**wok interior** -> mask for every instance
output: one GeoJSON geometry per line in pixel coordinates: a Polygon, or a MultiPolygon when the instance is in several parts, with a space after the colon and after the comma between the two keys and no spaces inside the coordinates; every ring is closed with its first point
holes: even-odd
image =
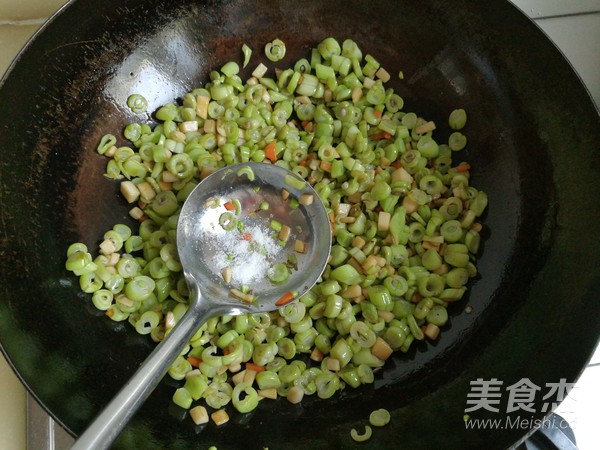
{"type": "Polygon", "coordinates": [[[0,134],[2,189],[2,274],[0,342],[24,383],[64,426],[77,435],[125,382],[152,348],[150,339],[137,335],[130,326],[101,317],[64,268],[64,253],[70,242],[83,241],[93,248],[115,222],[128,222],[128,207],[118,194],[118,184],[103,178],[105,159],[94,152],[100,137],[140,118],[126,108],[127,95],[141,92],[149,101],[150,111],[207,81],[208,73],[229,60],[240,61],[243,42],[255,50],[250,70],[261,60],[262,46],[277,36],[286,42],[288,55],[283,62],[268,67],[287,67],[325,37],[353,38],[365,52],[373,54],[392,75],[391,84],[404,99],[406,108],[436,122],[438,139],[450,134],[445,120],[451,110],[460,106],[468,111],[468,149],[458,156],[473,165],[473,184],[490,195],[483,255],[478,265],[481,274],[466,299],[450,308],[451,319],[436,342],[417,345],[406,355],[396,354],[373,385],[345,391],[326,402],[312,397],[295,407],[284,401],[266,403],[249,415],[233,414],[231,423],[221,430],[209,425],[201,431],[170,402],[174,383],[166,378],[118,441],[118,447],[185,448],[199,443],[237,449],[251,438],[255,445],[289,449],[308,439],[316,449],[351,445],[349,429],[364,425],[368,411],[382,406],[392,411],[392,424],[373,436],[372,447],[390,448],[400,442],[414,448],[457,448],[506,447],[521,437],[525,430],[465,430],[462,420],[470,380],[497,377],[509,385],[526,376],[539,385],[578,375],[597,340],[600,308],[591,298],[598,280],[599,251],[591,237],[597,229],[598,201],[598,160],[591,155],[600,138],[597,112],[570,67],[537,28],[507,2],[377,2],[177,1],[79,1],[70,5],[27,49],[2,87],[1,118],[7,125],[0,134]],[[467,304],[473,307],[471,315],[462,312],[467,304]]]}

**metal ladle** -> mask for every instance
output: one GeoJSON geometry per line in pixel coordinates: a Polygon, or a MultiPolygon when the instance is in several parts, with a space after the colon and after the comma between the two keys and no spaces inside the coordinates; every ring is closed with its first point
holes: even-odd
{"type": "Polygon", "coordinates": [[[112,443],[163,377],[170,366],[199,328],[210,318],[215,316],[265,312],[277,309],[277,301],[294,293],[296,300],[314,285],[321,275],[327,263],[331,244],[331,230],[328,215],[316,192],[293,173],[278,166],[261,163],[243,163],[224,168],[207,177],[191,192],[180,213],[177,231],[177,250],[190,293],[188,310],[125,385],[77,440],[72,449],[105,449],[112,443]],[[280,284],[273,283],[266,276],[265,264],[287,263],[290,254],[297,262],[288,279],[280,284]],[[284,245],[274,236],[270,225],[272,220],[290,227],[291,236],[284,245]],[[233,251],[236,259],[245,259],[247,264],[232,267],[230,284],[225,282],[222,273],[231,257],[233,251]],[[231,288],[242,290],[243,281],[248,281],[249,293],[257,299],[249,303],[232,294],[231,288]],[[295,241],[301,241],[305,246],[305,252],[294,251],[295,241]],[[309,199],[293,207],[290,199],[309,199]],[[228,207],[239,201],[238,210],[228,211],[228,207]],[[231,227],[230,219],[244,225],[231,227]],[[265,256],[265,260],[257,259],[256,251],[265,256]],[[285,200],[284,190],[290,194],[285,200]]]}

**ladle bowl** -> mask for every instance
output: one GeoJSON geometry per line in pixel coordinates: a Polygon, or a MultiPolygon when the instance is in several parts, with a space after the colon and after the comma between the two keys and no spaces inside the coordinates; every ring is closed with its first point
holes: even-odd
{"type": "Polygon", "coordinates": [[[211,317],[272,311],[297,299],[312,287],[321,276],[327,263],[331,244],[331,229],[326,209],[313,188],[292,172],[279,166],[262,163],[240,163],[217,171],[200,182],[190,194],[180,212],[177,231],[178,254],[190,292],[189,305],[185,313],[125,385],[78,439],[72,448],[84,450],[108,448],[162,378],[172,363],[200,327],[211,317]],[[291,266],[291,272],[286,280],[274,284],[268,277],[269,272],[276,263],[291,266]],[[289,227],[289,236],[281,239],[273,223],[289,227]],[[301,251],[296,251],[296,242],[300,242],[301,251]],[[231,275],[222,275],[229,270],[231,275]]]}

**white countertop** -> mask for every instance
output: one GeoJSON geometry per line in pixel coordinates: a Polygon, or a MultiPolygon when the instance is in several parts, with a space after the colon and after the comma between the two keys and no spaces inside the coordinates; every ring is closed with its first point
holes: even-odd
{"type": "MultiPolygon", "coordinates": [[[[533,19],[554,40],[574,66],[588,87],[598,106],[600,103],[600,0],[511,0],[533,19]]],[[[67,1],[65,0],[0,0],[0,75],[4,72],[12,60],[28,39],[51,14],[67,1]]],[[[600,438],[597,428],[597,406],[600,402],[600,351],[597,350],[588,367],[578,382],[570,397],[561,404],[557,412],[567,419],[574,429],[579,450],[596,450],[600,438]]],[[[26,450],[26,391],[3,358],[0,354],[0,391],[2,398],[0,402],[0,450],[26,450]]]]}
{"type": "MultiPolygon", "coordinates": [[[[0,73],[3,74],[14,57],[33,33],[43,23],[46,18],[64,4],[66,0],[0,0],[0,73]]],[[[0,353],[0,394],[2,399],[0,403],[0,450],[26,450],[26,391],[2,355],[0,353]]]]}

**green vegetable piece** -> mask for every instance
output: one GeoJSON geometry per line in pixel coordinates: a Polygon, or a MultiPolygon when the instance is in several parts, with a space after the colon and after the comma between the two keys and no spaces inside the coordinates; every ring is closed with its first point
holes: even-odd
{"type": "Polygon", "coordinates": [[[243,413],[247,413],[253,410],[258,406],[259,398],[258,394],[253,387],[246,383],[243,382],[238,384],[233,388],[232,395],[232,404],[239,412],[243,413]]]}
{"type": "Polygon", "coordinates": [[[372,437],[372,429],[369,425],[365,425],[365,430],[363,434],[359,434],[359,432],[354,428],[351,429],[351,438],[356,442],[364,442],[368,440],[372,437]]]}
{"type": "Polygon", "coordinates": [[[283,283],[288,279],[289,275],[289,271],[287,267],[284,263],[276,263],[269,269],[267,273],[267,277],[271,282],[276,283],[283,283]]]}
{"type": "Polygon", "coordinates": [[[342,50],[339,44],[336,39],[332,37],[328,37],[319,43],[317,47],[319,53],[324,60],[329,60],[335,55],[340,55],[342,50]]]}
{"type": "Polygon", "coordinates": [[[331,271],[330,278],[339,282],[347,285],[358,284],[362,281],[362,277],[354,267],[348,264],[345,264],[331,271]]]}
{"type": "Polygon", "coordinates": [[[386,425],[390,422],[391,416],[388,410],[382,408],[374,411],[370,413],[369,420],[370,424],[374,426],[381,427],[386,425]]]}
{"type": "Polygon", "coordinates": [[[252,54],[252,50],[247,44],[243,44],[242,49],[243,57],[244,55],[243,66],[241,67],[245,68],[248,64],[250,60],[252,54]]]}
{"type": "Polygon", "coordinates": [[[467,144],[467,140],[466,136],[461,133],[457,131],[450,135],[448,141],[448,145],[452,151],[458,151],[464,149],[467,144]]]}
{"type": "Polygon", "coordinates": [[[219,223],[222,228],[227,231],[235,230],[238,224],[238,220],[235,216],[235,214],[230,212],[223,212],[219,217],[219,223]]]}
{"type": "Polygon", "coordinates": [[[155,197],[151,204],[152,210],[158,214],[163,217],[167,217],[174,213],[179,207],[177,199],[175,195],[172,191],[161,191],[155,197]]]}
{"type": "Polygon", "coordinates": [[[182,408],[186,409],[190,408],[193,400],[190,394],[186,389],[182,388],[178,388],[175,392],[172,399],[174,403],[182,408]]]}
{"type": "Polygon", "coordinates": [[[111,134],[107,134],[102,137],[100,142],[97,148],[97,152],[102,155],[103,154],[112,147],[116,144],[116,137],[111,134]]]}
{"type": "Polygon", "coordinates": [[[289,186],[298,190],[303,190],[306,186],[306,181],[302,179],[295,175],[290,174],[286,174],[284,178],[284,180],[285,184],[289,186]]]}
{"type": "Polygon", "coordinates": [[[127,100],[127,104],[133,112],[137,114],[141,114],[146,112],[148,107],[148,103],[145,97],[140,94],[131,94],[127,100]]]}
{"type": "Polygon", "coordinates": [[[448,121],[450,127],[454,130],[461,130],[466,125],[467,119],[467,115],[465,109],[455,109],[450,113],[448,121]]]}
{"type": "Polygon", "coordinates": [[[281,60],[285,57],[286,51],[286,47],[284,42],[280,39],[276,39],[270,42],[265,45],[265,54],[267,58],[271,61],[276,62],[281,60]]]}

